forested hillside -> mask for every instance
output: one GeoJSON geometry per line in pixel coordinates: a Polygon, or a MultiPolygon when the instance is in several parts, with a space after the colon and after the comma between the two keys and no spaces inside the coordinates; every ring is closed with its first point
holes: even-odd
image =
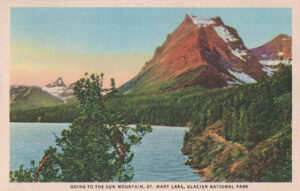
{"type": "MultiPolygon", "coordinates": [[[[227,121],[234,124],[239,123],[238,127],[234,133],[226,134],[226,136],[234,140],[244,139],[246,138],[239,138],[239,132],[242,125],[246,122],[245,116],[253,115],[252,113],[260,113],[258,118],[252,119],[252,122],[260,123],[259,119],[265,119],[266,126],[271,123],[282,123],[282,118],[275,118],[280,115],[287,119],[291,115],[290,111],[283,111],[287,107],[291,107],[291,101],[290,97],[291,85],[290,66],[283,66],[283,70],[272,77],[264,80],[258,83],[250,84],[244,84],[222,89],[205,89],[201,86],[184,88],[176,90],[161,93],[138,95],[134,96],[120,94],[111,98],[110,104],[127,114],[127,123],[136,123],[140,122],[161,125],[174,125],[183,126],[192,122],[201,129],[223,117],[227,118],[227,121]],[[274,111],[272,107],[275,103],[279,106],[278,111],[274,111]],[[242,119],[238,121],[234,120],[241,116],[242,119]],[[261,114],[259,110],[267,110],[261,114]],[[273,102],[273,98],[277,99],[273,102]]],[[[77,104],[68,104],[64,105],[21,111],[11,111],[11,121],[19,121],[36,122],[39,117],[41,121],[50,122],[72,122],[74,118],[78,115],[77,104]]],[[[261,128],[260,136],[264,137],[263,132],[261,128]]],[[[249,123],[249,130],[254,125],[249,123]]]]}
{"type": "Polygon", "coordinates": [[[291,67],[284,67],[281,72],[276,74],[271,78],[262,81],[256,84],[241,86],[226,91],[213,98],[211,103],[202,108],[208,112],[199,112],[190,131],[185,136],[184,146],[182,150],[190,159],[186,162],[197,169],[199,174],[208,180],[219,181],[291,181],[292,174],[291,149],[291,114],[292,106],[291,101],[292,97],[291,90],[291,67]]]}
{"type": "MultiPolygon", "coordinates": [[[[188,125],[192,127],[185,137],[183,151],[190,158],[187,163],[199,170],[198,173],[210,180],[244,181],[291,181],[291,110],[292,106],[291,95],[291,66],[282,65],[280,71],[270,78],[266,78],[257,83],[251,84],[244,84],[222,89],[205,89],[201,87],[185,88],[162,93],[138,95],[134,96],[118,94],[110,98],[109,104],[125,114],[128,123],[147,123],[160,125],[183,126],[188,125]]],[[[11,111],[11,121],[70,122],[79,115],[78,104],[64,105],[21,111],[11,111]]]]}

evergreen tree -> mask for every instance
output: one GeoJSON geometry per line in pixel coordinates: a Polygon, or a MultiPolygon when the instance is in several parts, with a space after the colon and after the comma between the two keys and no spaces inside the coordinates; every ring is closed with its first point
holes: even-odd
{"type": "Polygon", "coordinates": [[[127,126],[122,114],[118,110],[107,103],[107,99],[113,97],[116,92],[114,80],[111,81],[111,88],[103,88],[103,74],[99,75],[89,75],[87,73],[85,78],[81,78],[76,84],[74,90],[75,94],[80,102],[80,116],[71,124],[70,129],[62,131],[61,136],[56,138],[56,142],[61,151],[60,153],[54,148],[50,147],[45,152],[44,156],[37,167],[33,166],[31,169],[23,171],[22,165],[19,170],[10,173],[11,181],[69,181],[67,182],[76,181],[127,181],[132,179],[133,175],[133,169],[130,163],[134,155],[130,150],[132,145],[140,143],[143,136],[148,132],[152,131],[151,126],[137,125],[134,127],[127,126]]]}

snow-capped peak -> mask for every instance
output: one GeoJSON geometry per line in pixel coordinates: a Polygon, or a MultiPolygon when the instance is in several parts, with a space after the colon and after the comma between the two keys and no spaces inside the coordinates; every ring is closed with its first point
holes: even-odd
{"type": "Polygon", "coordinates": [[[66,87],[66,85],[65,85],[63,80],[60,76],[56,81],[46,85],[46,87],[66,87]]]}
{"type": "Polygon", "coordinates": [[[62,95],[62,94],[66,89],[67,87],[64,82],[62,78],[60,77],[54,82],[52,82],[43,87],[42,86],[42,90],[46,91],[47,92],[53,96],[57,97],[61,99],[65,102],[66,102],[65,98],[62,95]]]}
{"type": "Polygon", "coordinates": [[[201,18],[197,16],[193,16],[195,15],[191,16],[190,17],[194,23],[195,24],[199,26],[197,27],[209,25],[211,24],[215,24],[215,21],[211,18],[201,18]]]}

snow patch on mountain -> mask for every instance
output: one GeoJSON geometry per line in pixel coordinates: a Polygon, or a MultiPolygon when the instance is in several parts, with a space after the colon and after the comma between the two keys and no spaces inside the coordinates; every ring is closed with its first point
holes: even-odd
{"type": "MultiPolygon", "coordinates": [[[[216,32],[217,32],[218,36],[219,36],[227,43],[239,40],[238,38],[237,38],[229,32],[227,28],[223,26],[215,26],[213,27],[216,32]]],[[[243,61],[246,61],[244,57],[243,59],[243,56],[247,56],[247,51],[242,49],[244,45],[240,44],[239,48],[234,48],[234,49],[229,46],[231,53],[243,61]]]]}
{"type": "Polygon", "coordinates": [[[234,55],[244,61],[247,61],[241,56],[246,56],[247,54],[246,50],[236,49],[232,50],[234,49],[230,48],[231,51],[233,55],[234,55]]]}
{"type": "Polygon", "coordinates": [[[278,56],[282,56],[284,54],[283,50],[282,52],[278,52],[278,56]]]}
{"type": "Polygon", "coordinates": [[[58,81],[58,84],[63,84],[63,83],[62,79],[58,79],[57,83],[58,81]]]}
{"type": "Polygon", "coordinates": [[[214,28],[217,33],[225,42],[235,41],[239,40],[233,36],[225,27],[221,26],[214,26],[214,28]]]}
{"type": "Polygon", "coordinates": [[[272,76],[274,73],[274,72],[278,70],[278,68],[272,68],[268,66],[263,66],[263,71],[265,71],[266,72],[268,76],[272,76]]]}
{"type": "Polygon", "coordinates": [[[234,79],[232,80],[228,80],[226,81],[228,85],[228,86],[232,86],[236,84],[240,84],[242,83],[234,79]]]}
{"type": "MultiPolygon", "coordinates": [[[[223,39],[226,43],[239,40],[230,33],[226,27],[222,26],[214,26],[214,28],[218,35],[219,36],[223,39]]],[[[243,56],[247,56],[247,51],[242,49],[243,47],[242,44],[240,44],[240,48],[231,49],[233,48],[229,47],[233,55],[234,55],[244,61],[246,61],[243,57],[243,56]]]]}
{"type": "Polygon", "coordinates": [[[56,97],[64,101],[64,103],[66,103],[66,99],[71,97],[74,96],[74,90],[73,92],[74,83],[70,85],[67,87],[64,83],[63,79],[60,76],[56,81],[48,84],[43,87],[42,86],[42,90],[50,94],[51,95],[56,97]]]}
{"type": "Polygon", "coordinates": [[[66,100],[62,97],[60,95],[63,91],[64,93],[65,87],[61,87],[55,86],[57,87],[42,87],[42,90],[50,94],[51,95],[60,99],[66,103],[66,100]]]}
{"type": "Polygon", "coordinates": [[[62,87],[56,86],[54,87],[42,87],[42,90],[46,91],[54,95],[55,95],[59,96],[63,91],[64,93],[65,87],[62,87]]]}
{"type": "Polygon", "coordinates": [[[254,79],[250,76],[249,75],[242,72],[237,72],[232,70],[228,70],[228,72],[241,82],[244,83],[254,83],[257,81],[254,79]]]}
{"type": "Polygon", "coordinates": [[[63,92],[70,94],[73,94],[75,92],[71,89],[67,89],[63,92]]]}
{"type": "Polygon", "coordinates": [[[207,18],[201,18],[196,16],[192,16],[190,17],[194,23],[195,24],[199,26],[197,27],[209,25],[211,24],[215,24],[215,21],[213,19],[207,18]]]}
{"type": "Polygon", "coordinates": [[[268,66],[269,65],[277,65],[281,63],[288,65],[292,63],[291,62],[290,60],[260,60],[260,62],[259,60],[260,64],[268,66]]]}

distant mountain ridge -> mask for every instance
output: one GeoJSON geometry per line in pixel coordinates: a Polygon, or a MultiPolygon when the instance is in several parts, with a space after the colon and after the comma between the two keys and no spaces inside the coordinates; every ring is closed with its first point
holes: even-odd
{"type": "Polygon", "coordinates": [[[76,102],[76,98],[75,98],[73,89],[75,84],[74,82],[67,87],[63,80],[61,76],[55,81],[50,83],[42,87],[35,86],[15,85],[10,85],[10,106],[11,110],[17,110],[30,109],[44,107],[57,105],[76,102]]]}
{"type": "Polygon", "coordinates": [[[51,87],[66,87],[66,86],[62,78],[63,77],[59,77],[55,82],[50,83],[45,86],[50,88],[51,87]]]}
{"type": "MultiPolygon", "coordinates": [[[[220,17],[212,18],[202,18],[195,16],[186,15],[182,22],[172,33],[167,35],[165,42],[155,50],[153,57],[148,61],[137,75],[119,88],[122,93],[127,94],[159,93],[172,90],[181,89],[188,87],[197,87],[209,89],[227,87],[237,84],[246,83],[255,83],[263,77],[272,75],[279,70],[279,63],[287,64],[291,64],[292,55],[291,52],[291,37],[285,34],[281,34],[265,44],[259,47],[249,50],[235,29],[224,24],[220,17]]],[[[62,77],[58,77],[55,81],[47,84],[41,88],[35,86],[35,90],[39,89],[59,101],[50,102],[58,104],[65,103],[76,102],[73,89],[75,85],[75,82],[67,86],[62,77]]],[[[25,89],[32,89],[31,87],[21,86],[11,86],[11,98],[12,102],[17,102],[20,97],[15,97],[18,87],[22,93],[25,89]]],[[[29,108],[31,108],[30,104],[25,103],[29,108]]],[[[10,105],[14,109],[15,103],[10,105]]],[[[41,103],[40,107],[45,106],[41,103]]]]}
{"type": "Polygon", "coordinates": [[[62,104],[65,102],[63,100],[48,93],[44,91],[39,87],[33,86],[21,86],[14,85],[10,86],[10,110],[20,110],[37,108],[41,107],[52,106],[62,104]]]}
{"type": "Polygon", "coordinates": [[[250,83],[255,82],[266,74],[263,70],[257,59],[245,45],[235,29],[224,24],[220,17],[212,18],[200,18],[196,16],[192,16],[186,15],[185,19],[177,28],[174,32],[168,35],[166,40],[163,45],[157,48],[152,59],[146,63],[142,70],[132,79],[119,88],[122,92],[132,89],[136,90],[140,88],[146,88],[152,86],[162,87],[160,89],[177,89],[175,88],[197,85],[203,86],[207,88],[218,88],[240,83],[250,83]],[[174,83],[169,84],[170,81],[175,81],[174,83]]]}
{"type": "Polygon", "coordinates": [[[260,60],[288,60],[292,58],[291,43],[291,36],[289,36],[285,34],[280,34],[268,42],[263,45],[253,49],[251,49],[251,52],[260,60]]]}
{"type": "Polygon", "coordinates": [[[53,82],[46,85],[47,86],[42,87],[42,91],[43,90],[54,96],[55,96],[61,99],[65,102],[66,102],[66,98],[69,98],[74,97],[74,92],[73,90],[75,83],[73,83],[68,86],[66,86],[62,78],[63,77],[59,77],[56,81],[53,82]]]}
{"type": "Polygon", "coordinates": [[[280,34],[268,42],[263,45],[253,49],[251,49],[251,51],[259,60],[263,67],[263,70],[268,74],[266,75],[270,76],[274,74],[279,69],[278,64],[282,63],[285,64],[291,64],[292,58],[292,41],[291,37],[285,34],[280,34]]]}

